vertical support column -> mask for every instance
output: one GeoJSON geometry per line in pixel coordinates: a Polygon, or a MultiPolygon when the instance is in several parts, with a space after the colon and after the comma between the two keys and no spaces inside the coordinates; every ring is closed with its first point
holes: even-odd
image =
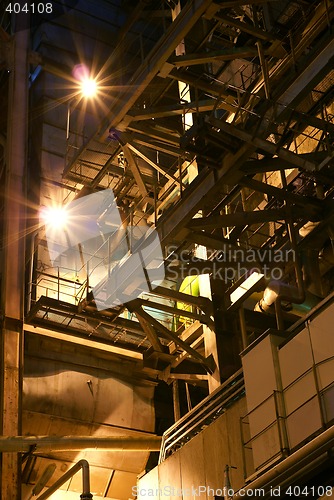
{"type": "MultiPolygon", "coordinates": [[[[226,286],[223,280],[212,278],[211,285],[214,321],[215,327],[215,339],[211,341],[211,348],[215,349],[213,355],[219,368],[216,378],[219,376],[219,384],[238,370],[241,366],[240,352],[241,348],[238,343],[238,339],[234,331],[234,319],[232,315],[227,312],[227,307],[226,286]]],[[[209,354],[206,347],[206,355],[209,354]]]]}
{"type": "MultiPolygon", "coordinates": [[[[3,239],[4,253],[2,272],[2,287],[1,304],[3,319],[1,331],[1,430],[4,436],[13,436],[21,434],[21,409],[23,354],[24,277],[25,273],[25,244],[26,198],[25,188],[26,174],[27,120],[28,66],[27,60],[29,36],[29,31],[17,25],[17,32],[13,38],[9,95],[9,103],[7,137],[7,162],[5,190],[5,206],[3,239]]],[[[1,480],[1,500],[16,500],[21,498],[20,471],[20,455],[13,453],[2,453],[1,480]]]]}

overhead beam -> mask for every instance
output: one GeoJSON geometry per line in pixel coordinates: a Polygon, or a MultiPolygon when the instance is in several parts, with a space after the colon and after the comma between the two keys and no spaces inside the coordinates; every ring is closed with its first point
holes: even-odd
{"type": "MultiPolygon", "coordinates": [[[[277,157],[264,157],[263,159],[257,160],[255,159],[246,161],[240,169],[246,174],[266,173],[267,172],[277,171],[295,168],[297,167],[288,160],[277,157]]],[[[309,161],[316,164],[320,163],[327,157],[327,153],[323,151],[314,152],[299,154],[298,156],[309,161]]]]}
{"type": "Polygon", "coordinates": [[[310,126],[318,129],[328,133],[334,134],[334,124],[328,120],[326,120],[304,113],[294,110],[292,114],[292,118],[302,122],[310,126]]]}
{"type": "Polygon", "coordinates": [[[242,249],[244,247],[239,246],[235,243],[227,238],[215,236],[207,233],[203,231],[189,231],[185,239],[192,242],[197,244],[206,246],[212,249],[224,251],[228,251],[229,249],[238,250],[242,249]]]}
{"type": "Polygon", "coordinates": [[[299,168],[312,172],[317,170],[317,167],[315,163],[300,157],[299,155],[274,143],[256,136],[231,124],[221,120],[211,117],[210,122],[212,125],[229,134],[234,137],[236,137],[257,148],[267,152],[289,162],[299,168]]]}
{"type": "Polygon", "coordinates": [[[322,206],[321,200],[304,196],[298,195],[290,192],[284,189],[278,188],[269,184],[259,181],[245,177],[238,183],[241,185],[262,193],[267,194],[275,198],[283,201],[287,200],[293,204],[300,206],[301,208],[305,208],[305,204],[309,208],[308,214],[313,213],[313,215],[321,215],[323,207],[322,206]]]}
{"type": "Polygon", "coordinates": [[[237,95],[234,96],[232,92],[227,92],[224,84],[212,83],[208,83],[200,79],[198,75],[194,76],[187,71],[178,68],[170,71],[167,76],[174,80],[181,81],[193,87],[209,94],[210,95],[215,95],[226,99],[237,98],[237,95]]]}
{"type": "Polygon", "coordinates": [[[196,297],[174,290],[169,289],[161,286],[154,287],[154,294],[177,301],[182,302],[186,304],[193,305],[199,308],[205,312],[211,313],[212,305],[211,300],[205,297],[196,297]]]}
{"type": "Polygon", "coordinates": [[[29,324],[24,324],[24,331],[30,332],[37,335],[40,335],[59,340],[87,347],[91,349],[95,349],[124,357],[142,361],[143,357],[142,353],[123,347],[116,346],[114,342],[109,344],[103,341],[103,339],[92,339],[91,337],[80,335],[74,335],[74,329],[63,327],[63,331],[60,331],[62,325],[55,325],[54,323],[55,328],[44,328],[47,324],[49,327],[49,322],[42,321],[40,326],[37,326],[29,324]]]}
{"type": "MultiPolygon", "coordinates": [[[[274,35],[257,27],[253,25],[248,24],[237,19],[235,19],[225,14],[219,12],[214,15],[214,18],[219,20],[230,26],[240,29],[240,31],[245,32],[252,35],[257,38],[270,41],[275,40],[277,37],[274,35]]],[[[226,5],[222,4],[223,8],[226,5]]]]}
{"type": "Polygon", "coordinates": [[[162,144],[166,143],[167,144],[175,147],[179,147],[179,136],[175,135],[171,130],[169,134],[169,131],[165,129],[155,127],[151,125],[132,122],[127,125],[127,130],[135,133],[142,134],[150,138],[158,141],[162,144]]]}
{"type": "Polygon", "coordinates": [[[215,60],[227,61],[236,59],[245,58],[251,58],[257,56],[257,49],[250,47],[234,47],[230,49],[223,49],[209,52],[201,53],[197,53],[187,54],[180,56],[175,56],[169,59],[170,63],[177,67],[197,65],[200,64],[205,64],[215,60]]]}
{"type": "Polygon", "coordinates": [[[139,121],[148,120],[154,118],[161,118],[171,116],[179,116],[185,113],[193,113],[210,111],[214,109],[224,109],[232,112],[236,110],[237,105],[234,106],[225,101],[218,101],[211,99],[205,99],[207,100],[202,100],[167,106],[162,106],[154,108],[146,108],[139,112],[130,113],[127,117],[130,117],[132,121],[139,121]]]}
{"type": "Polygon", "coordinates": [[[155,310],[158,310],[166,312],[176,316],[187,317],[191,319],[199,321],[205,324],[211,323],[210,317],[206,317],[205,315],[201,315],[193,312],[166,305],[167,304],[160,303],[153,301],[141,299],[137,299],[133,302],[140,304],[138,305],[155,310]]]}
{"type": "Polygon", "coordinates": [[[212,229],[226,227],[240,226],[251,225],[255,223],[260,223],[280,220],[284,220],[286,216],[286,208],[273,210],[261,210],[246,212],[239,212],[231,214],[193,219],[187,227],[191,229],[212,229]]]}
{"type": "Polygon", "coordinates": [[[229,0],[225,0],[216,5],[221,9],[222,8],[231,8],[246,5],[254,5],[261,4],[269,2],[275,2],[280,0],[229,0]]]}

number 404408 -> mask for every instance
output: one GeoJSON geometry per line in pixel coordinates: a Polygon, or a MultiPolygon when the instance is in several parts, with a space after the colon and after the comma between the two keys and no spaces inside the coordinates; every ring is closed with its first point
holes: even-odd
{"type": "Polygon", "coordinates": [[[30,3],[26,3],[22,4],[17,2],[15,3],[9,3],[5,10],[10,13],[18,14],[20,13],[43,14],[51,14],[53,11],[51,2],[46,3],[40,2],[30,3]]]}

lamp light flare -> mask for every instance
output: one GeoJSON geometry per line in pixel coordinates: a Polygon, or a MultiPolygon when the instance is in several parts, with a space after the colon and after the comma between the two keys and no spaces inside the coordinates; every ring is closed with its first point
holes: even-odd
{"type": "Polygon", "coordinates": [[[96,95],[97,91],[97,83],[95,79],[91,78],[84,78],[86,79],[82,80],[81,87],[81,91],[84,97],[93,97],[96,95]]]}
{"type": "Polygon", "coordinates": [[[68,215],[65,207],[45,207],[41,212],[41,217],[44,224],[55,229],[60,229],[65,227],[68,219],[68,215]]]}

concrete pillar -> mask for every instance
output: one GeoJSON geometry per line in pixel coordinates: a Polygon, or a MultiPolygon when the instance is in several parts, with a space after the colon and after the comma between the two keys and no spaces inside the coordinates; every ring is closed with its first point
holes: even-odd
{"type": "MultiPolygon", "coordinates": [[[[5,193],[4,231],[3,235],[4,251],[2,273],[1,307],[2,311],[1,342],[1,434],[13,436],[21,434],[21,407],[22,385],[23,347],[24,282],[25,264],[25,245],[26,195],[25,191],[26,173],[28,68],[27,59],[29,36],[29,31],[17,25],[17,31],[13,38],[9,90],[9,114],[8,118],[5,193]]],[[[2,453],[1,480],[1,500],[15,500],[21,498],[20,472],[20,456],[15,453],[2,453]]]]}

